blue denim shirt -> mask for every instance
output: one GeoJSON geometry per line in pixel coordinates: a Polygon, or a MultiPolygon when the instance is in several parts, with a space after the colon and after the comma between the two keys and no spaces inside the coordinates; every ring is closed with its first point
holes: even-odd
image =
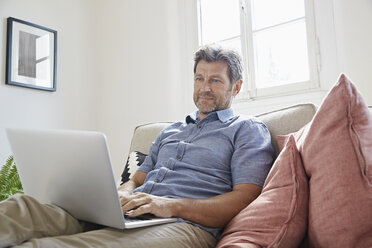
{"type": "MultiPolygon", "coordinates": [[[[211,113],[201,121],[197,122],[198,111],[187,116],[185,122],[176,122],[162,130],[151,147],[148,155],[139,170],[148,173],[144,183],[133,192],[142,192],[154,195],[171,198],[208,198],[232,191],[233,186],[240,184],[254,184],[262,186],[271,167],[274,156],[274,150],[272,146],[270,134],[266,126],[257,119],[250,117],[235,116],[233,110],[231,108],[211,113]]],[[[208,231],[218,239],[222,232],[222,228],[212,228],[193,223],[208,231]]],[[[191,222],[179,218],[179,221],[191,222]]]]}

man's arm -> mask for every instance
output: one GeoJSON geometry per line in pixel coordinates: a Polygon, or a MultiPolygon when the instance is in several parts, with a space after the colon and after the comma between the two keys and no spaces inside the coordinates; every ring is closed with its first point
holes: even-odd
{"type": "Polygon", "coordinates": [[[179,217],[205,226],[214,227],[223,227],[237,214],[245,207],[253,201],[260,194],[262,187],[252,184],[237,184],[231,192],[230,192],[206,199],[192,199],[186,198],[176,199],[164,198],[142,193],[136,193],[131,195],[127,198],[122,198],[122,205],[123,211],[133,210],[130,216],[133,217],[146,213],[151,213],[159,217],[179,217]]]}
{"type": "Polygon", "coordinates": [[[180,216],[180,217],[202,225],[213,227],[225,227],[228,222],[244,208],[257,198],[261,192],[262,187],[252,184],[238,184],[233,189],[233,191],[207,199],[182,199],[178,200],[175,208],[176,210],[176,216],[180,216]]]}
{"type": "Polygon", "coordinates": [[[136,172],[131,179],[118,187],[119,196],[122,197],[127,197],[132,193],[134,189],[142,185],[147,175],[147,173],[140,171],[136,171],[136,172]]]}

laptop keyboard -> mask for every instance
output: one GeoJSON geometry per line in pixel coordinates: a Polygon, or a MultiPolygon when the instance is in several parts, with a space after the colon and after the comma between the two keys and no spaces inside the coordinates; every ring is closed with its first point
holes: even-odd
{"type": "Polygon", "coordinates": [[[136,222],[140,221],[149,220],[156,218],[153,214],[145,214],[132,218],[127,215],[129,214],[124,214],[125,221],[128,222],[136,222]]]}

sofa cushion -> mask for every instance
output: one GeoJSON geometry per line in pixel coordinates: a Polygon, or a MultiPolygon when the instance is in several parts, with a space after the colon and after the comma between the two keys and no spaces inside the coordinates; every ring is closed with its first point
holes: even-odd
{"type": "Polygon", "coordinates": [[[295,142],[292,136],[287,143],[284,149],[279,155],[272,168],[265,182],[261,195],[254,201],[233,218],[226,228],[217,247],[284,247],[288,248],[293,247],[298,247],[305,235],[307,223],[308,193],[308,183],[295,142]]]}
{"type": "Polygon", "coordinates": [[[128,157],[127,160],[126,164],[121,176],[121,183],[119,184],[122,184],[126,182],[132,177],[139,167],[144,161],[146,156],[147,155],[140,152],[136,151],[135,152],[131,152],[128,157]]]}
{"type": "Polygon", "coordinates": [[[156,123],[150,123],[138,126],[135,128],[131,142],[129,153],[136,151],[140,152],[144,154],[148,154],[149,152],[150,146],[162,129],[171,124],[170,122],[158,122],[156,123]]]}
{"type": "Polygon", "coordinates": [[[311,123],[295,134],[298,146],[309,181],[310,188],[309,211],[308,244],[311,247],[372,247],[372,117],[362,97],[352,83],[345,75],[341,75],[338,81],[325,98],[311,123]]]}

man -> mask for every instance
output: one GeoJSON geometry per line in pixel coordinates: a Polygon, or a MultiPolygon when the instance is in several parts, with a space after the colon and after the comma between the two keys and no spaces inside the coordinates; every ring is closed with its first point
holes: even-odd
{"type": "Polygon", "coordinates": [[[262,186],[273,161],[274,151],[271,145],[270,135],[265,125],[254,118],[246,118],[234,115],[231,106],[232,100],[240,91],[242,84],[242,66],[240,57],[236,52],[218,47],[204,47],[195,54],[194,75],[194,102],[199,110],[186,117],[186,121],[173,123],[159,134],[143,164],[130,180],[119,188],[119,193],[123,211],[133,217],[146,213],[151,213],[160,217],[179,217],[178,222],[169,224],[123,231],[110,228],[106,228],[85,232],[79,222],[57,207],[41,205],[28,197],[14,197],[0,205],[0,245],[6,246],[23,242],[24,247],[80,247],[84,246],[103,247],[214,247],[224,227],[231,219],[260,194],[262,186]],[[20,212],[31,220],[25,223],[16,215],[20,212]],[[11,232],[22,232],[18,239],[11,236],[11,232]],[[45,219],[31,218],[36,215],[45,219]]]}

